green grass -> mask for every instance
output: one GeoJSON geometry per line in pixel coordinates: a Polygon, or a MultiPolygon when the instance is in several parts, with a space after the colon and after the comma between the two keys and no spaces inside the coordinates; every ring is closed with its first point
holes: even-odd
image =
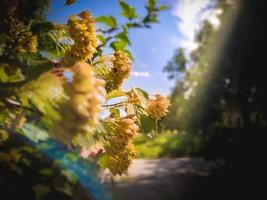
{"type": "Polygon", "coordinates": [[[161,133],[160,133],[152,138],[142,135],[136,138],[135,142],[134,142],[137,153],[137,157],[142,158],[156,158],[164,156],[171,157],[179,145],[179,140],[177,132],[165,131],[161,133]]]}
{"type": "Polygon", "coordinates": [[[164,157],[173,157],[188,156],[192,156],[197,155],[201,147],[202,143],[201,139],[198,137],[187,134],[181,133],[176,132],[178,131],[172,131],[166,130],[168,131],[163,131],[152,138],[147,137],[149,136],[142,135],[138,136],[135,140],[134,142],[137,153],[136,157],[139,158],[148,158],[150,159],[164,157]]]}

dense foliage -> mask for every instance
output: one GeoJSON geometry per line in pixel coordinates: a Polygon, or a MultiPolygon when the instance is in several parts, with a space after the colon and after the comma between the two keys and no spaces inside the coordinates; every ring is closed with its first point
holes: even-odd
{"type": "Polygon", "coordinates": [[[188,146],[201,146],[197,155],[205,156],[209,161],[216,161],[217,171],[209,177],[203,180],[200,184],[186,199],[223,199],[256,198],[266,194],[260,182],[265,180],[265,173],[266,167],[264,163],[266,148],[267,115],[266,98],[267,87],[265,68],[266,58],[265,54],[266,40],[266,8],[263,1],[259,0],[252,1],[248,0],[233,1],[219,0],[214,3],[214,9],[218,8],[222,10],[220,17],[221,24],[217,29],[208,22],[204,22],[196,35],[198,46],[188,57],[185,51],[178,51],[165,69],[171,77],[176,78],[176,83],[171,96],[171,104],[170,113],[164,121],[165,128],[178,129],[178,132],[184,132],[184,138],[188,146]],[[184,70],[185,58],[189,59],[186,62],[186,70],[184,70]]]}
{"type": "MultiPolygon", "coordinates": [[[[124,173],[128,168],[135,153],[132,143],[134,137],[140,132],[151,136],[157,132],[157,121],[168,113],[169,102],[167,98],[159,94],[151,95],[139,88],[133,88],[129,91],[121,91],[121,85],[130,75],[133,57],[127,48],[131,43],[128,37],[128,32],[133,28],[150,27],[151,23],[156,23],[159,12],[167,8],[162,5],[158,5],[155,0],[148,0],[146,6],[147,14],[143,17],[139,17],[135,9],[124,1],[118,1],[121,8],[121,15],[126,19],[124,24],[118,24],[114,16],[100,16],[95,19],[88,10],[69,17],[67,24],[55,24],[45,19],[44,14],[49,5],[50,1],[46,0],[31,3],[27,1],[5,0],[1,2],[0,37],[1,35],[0,56],[0,142],[3,143],[15,134],[19,133],[28,137],[32,140],[45,140],[50,137],[54,138],[68,146],[72,150],[80,152],[82,157],[98,156],[100,165],[104,168],[108,167],[114,175],[124,173]],[[48,135],[41,137],[35,134],[34,127],[46,131],[48,135]],[[112,49],[113,53],[107,55],[103,53],[107,49],[112,49]],[[27,130],[32,128],[32,132],[27,130]]],[[[72,5],[76,1],[67,1],[65,6],[72,5]]]]}
{"type": "MultiPolygon", "coordinates": [[[[172,61],[164,69],[177,80],[171,96],[172,106],[164,124],[167,128],[174,129],[185,133],[184,137],[191,138],[200,138],[194,141],[200,142],[202,147],[199,154],[218,163],[225,170],[220,172],[218,182],[214,189],[228,195],[235,190],[235,186],[239,185],[250,190],[254,189],[252,183],[257,182],[256,177],[260,179],[264,169],[259,165],[264,157],[267,125],[266,90],[266,79],[264,71],[265,55],[263,50],[266,44],[265,12],[262,1],[230,1],[218,0],[214,5],[214,9],[221,9],[220,19],[221,25],[217,28],[207,21],[203,22],[202,27],[195,36],[198,46],[188,57],[183,51],[179,50],[172,61]],[[186,70],[183,68],[186,57],[186,70]],[[242,182],[244,176],[248,181],[242,182]]],[[[187,145],[200,145],[192,140],[187,145]]],[[[218,199],[235,198],[223,195],[218,199]]],[[[244,193],[241,188],[236,194],[244,193]]],[[[217,192],[211,199],[218,197],[217,192]]]]}

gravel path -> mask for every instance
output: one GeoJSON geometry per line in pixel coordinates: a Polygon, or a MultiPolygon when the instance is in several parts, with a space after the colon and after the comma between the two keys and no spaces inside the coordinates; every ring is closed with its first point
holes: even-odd
{"type": "Polygon", "coordinates": [[[199,179],[208,175],[210,170],[209,164],[201,158],[179,158],[171,159],[163,158],[161,159],[148,160],[146,159],[136,159],[130,167],[127,176],[117,177],[115,178],[117,195],[116,199],[123,200],[181,200],[184,196],[190,192],[199,179]]]}

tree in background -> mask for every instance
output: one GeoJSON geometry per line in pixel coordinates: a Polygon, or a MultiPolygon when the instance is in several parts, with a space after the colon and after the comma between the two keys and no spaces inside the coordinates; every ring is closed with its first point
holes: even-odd
{"type": "MultiPolygon", "coordinates": [[[[222,170],[216,174],[197,192],[192,195],[192,199],[202,197],[208,199],[234,199],[251,195],[252,199],[265,192],[259,183],[265,170],[262,158],[264,157],[266,133],[266,95],[266,80],[264,70],[265,57],[266,35],[265,23],[266,13],[262,1],[227,1],[219,0],[215,6],[224,10],[220,17],[221,25],[219,29],[214,29],[208,22],[204,22],[196,37],[199,47],[190,54],[190,59],[193,63],[189,63],[186,72],[174,72],[179,75],[171,96],[172,107],[171,112],[164,122],[167,127],[183,131],[194,138],[200,137],[203,143],[200,154],[223,165],[222,170]],[[179,106],[173,105],[179,102],[179,106]]],[[[181,63],[173,61],[178,67],[181,63]]],[[[176,70],[180,68],[171,67],[176,70]]]]}

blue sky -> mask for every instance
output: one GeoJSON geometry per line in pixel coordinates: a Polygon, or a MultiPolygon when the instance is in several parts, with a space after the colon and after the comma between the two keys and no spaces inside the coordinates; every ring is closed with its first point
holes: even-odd
{"type": "MultiPolygon", "coordinates": [[[[166,74],[162,72],[162,69],[171,58],[175,49],[181,46],[188,48],[190,50],[195,48],[193,37],[194,29],[196,29],[199,24],[201,17],[199,14],[203,12],[209,1],[210,0],[158,0],[159,4],[169,5],[170,9],[161,13],[159,17],[160,24],[153,24],[152,29],[135,29],[130,32],[130,38],[132,42],[130,49],[135,59],[132,76],[127,80],[123,86],[124,89],[128,89],[131,87],[139,87],[147,91],[151,94],[156,93],[168,94],[170,93],[173,82],[168,80],[166,74]]],[[[54,0],[48,14],[48,18],[53,21],[61,23],[67,21],[68,17],[73,14],[76,14],[84,10],[90,10],[95,17],[101,15],[112,15],[117,18],[119,22],[124,19],[120,15],[120,8],[117,0],[77,0],[75,4],[70,6],[64,6],[65,0],[54,0]]],[[[144,6],[147,0],[126,0],[126,2],[135,7],[140,15],[144,15],[145,11],[144,6]]],[[[210,18],[212,16],[206,16],[210,18]]]]}

